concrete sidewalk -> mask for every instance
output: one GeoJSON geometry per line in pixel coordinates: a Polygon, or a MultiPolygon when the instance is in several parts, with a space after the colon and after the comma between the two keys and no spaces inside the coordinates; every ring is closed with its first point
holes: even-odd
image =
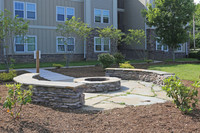
{"type": "MultiPolygon", "coordinates": [[[[61,81],[66,82],[64,81],[69,82],[73,82],[74,77],[67,76],[57,73],[46,70],[42,68],[41,70],[40,68],[40,77],[44,78],[51,81],[61,81]]],[[[22,69],[26,71],[28,71],[26,72],[36,73],[36,69],[22,69]]]]}

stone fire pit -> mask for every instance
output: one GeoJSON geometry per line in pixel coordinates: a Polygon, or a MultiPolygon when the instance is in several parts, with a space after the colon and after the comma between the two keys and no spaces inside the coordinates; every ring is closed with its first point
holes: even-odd
{"type": "Polygon", "coordinates": [[[119,90],[121,86],[121,82],[120,81],[121,79],[114,77],[86,77],[84,78],[80,78],[74,79],[74,82],[77,83],[83,83],[85,84],[84,88],[84,92],[90,93],[97,92],[103,92],[114,91],[119,90]]]}

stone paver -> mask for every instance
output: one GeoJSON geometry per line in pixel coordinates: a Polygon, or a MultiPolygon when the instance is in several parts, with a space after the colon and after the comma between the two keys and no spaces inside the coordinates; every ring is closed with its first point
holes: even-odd
{"type": "Polygon", "coordinates": [[[158,103],[163,103],[167,101],[167,100],[171,100],[171,99],[167,97],[165,92],[161,89],[161,87],[152,83],[148,82],[128,80],[122,80],[121,83],[121,90],[117,91],[110,92],[106,93],[85,93],[86,100],[85,107],[82,108],[85,110],[106,110],[116,108],[122,108],[127,106],[128,105],[137,106],[142,105],[146,105],[158,103]]]}

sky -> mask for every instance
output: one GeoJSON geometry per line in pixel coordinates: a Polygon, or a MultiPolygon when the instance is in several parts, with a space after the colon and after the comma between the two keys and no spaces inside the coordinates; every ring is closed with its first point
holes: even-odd
{"type": "Polygon", "coordinates": [[[200,2],[200,0],[194,0],[195,3],[200,2]]]}

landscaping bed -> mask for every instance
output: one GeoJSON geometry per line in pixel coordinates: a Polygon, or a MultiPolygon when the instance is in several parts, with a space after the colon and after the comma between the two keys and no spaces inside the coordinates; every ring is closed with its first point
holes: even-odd
{"type": "MultiPolygon", "coordinates": [[[[197,110],[195,110],[189,115],[184,115],[177,109],[173,103],[167,101],[167,103],[151,105],[147,106],[141,106],[135,107],[131,106],[121,109],[115,109],[106,111],[96,112],[86,111],[80,110],[59,109],[46,107],[32,104],[27,105],[21,113],[22,117],[16,121],[12,121],[11,116],[5,111],[7,110],[0,111],[0,133],[15,132],[23,132],[27,133],[36,132],[46,133],[55,132],[76,132],[80,133],[91,132],[111,132],[109,133],[118,132],[174,132],[196,132],[200,131],[200,102],[198,105],[197,110]]],[[[0,85],[0,96],[5,97],[8,89],[4,85],[0,85]]],[[[200,93],[199,96],[200,99],[200,93]]]]}

